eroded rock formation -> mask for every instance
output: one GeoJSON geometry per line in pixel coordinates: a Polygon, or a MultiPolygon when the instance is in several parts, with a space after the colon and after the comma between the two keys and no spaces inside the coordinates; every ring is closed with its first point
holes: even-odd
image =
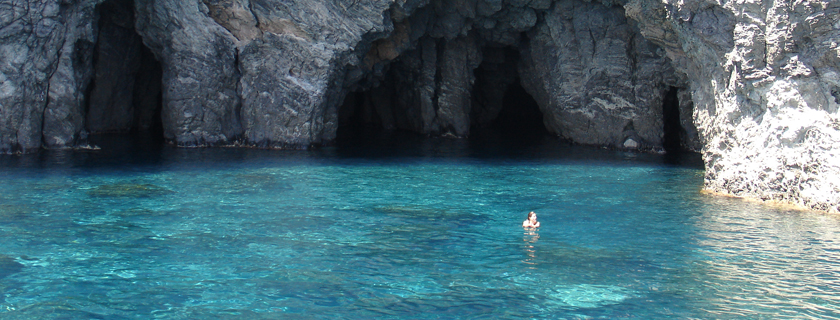
{"type": "Polygon", "coordinates": [[[84,125],[84,97],[92,75],[92,58],[95,41],[95,2],[75,5],[69,5],[53,0],[36,1],[24,0],[0,0],[0,152],[33,152],[43,147],[56,147],[75,144],[84,125]]]}
{"type": "Polygon", "coordinates": [[[638,22],[643,35],[666,50],[673,66],[688,77],[694,109],[694,121],[704,142],[703,155],[706,165],[705,188],[716,192],[792,203],[834,212],[840,211],[840,116],[840,89],[840,1],[784,1],[774,2],[752,1],[730,2],[686,1],[678,3],[670,1],[634,0],[625,5],[627,15],[638,22]]]}
{"type": "Polygon", "coordinates": [[[632,149],[661,150],[665,144],[665,126],[675,127],[683,149],[702,150],[707,167],[706,188],[719,192],[789,202],[830,211],[840,211],[840,176],[838,104],[840,100],[840,5],[836,1],[812,0],[768,3],[756,0],[734,2],[650,0],[361,0],[305,1],[247,0],[96,0],[0,0],[0,151],[7,153],[77,146],[89,132],[146,130],[159,121],[164,139],[180,146],[241,145],[263,147],[303,148],[333,140],[341,122],[358,121],[388,129],[461,137],[497,119],[506,89],[521,85],[537,102],[547,131],[576,143],[632,149]]]}

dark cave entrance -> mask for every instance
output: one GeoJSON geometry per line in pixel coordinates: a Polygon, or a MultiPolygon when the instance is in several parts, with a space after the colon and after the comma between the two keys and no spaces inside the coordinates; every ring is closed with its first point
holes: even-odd
{"type": "MultiPolygon", "coordinates": [[[[529,144],[538,143],[551,136],[543,121],[543,115],[538,104],[522,85],[518,74],[519,52],[514,46],[489,46],[482,49],[482,63],[473,71],[474,82],[470,92],[470,105],[465,107],[468,111],[469,140],[488,143],[529,144]]],[[[342,144],[386,139],[390,141],[408,137],[429,134],[434,136],[440,133],[426,131],[422,112],[423,94],[428,94],[429,82],[422,89],[422,78],[417,70],[420,52],[407,52],[384,70],[382,78],[374,85],[367,83],[347,95],[338,110],[338,126],[336,134],[336,143],[342,144]]],[[[440,90],[440,70],[437,70],[433,85],[435,90],[440,90]]]]}
{"type": "Polygon", "coordinates": [[[518,80],[510,85],[509,85],[503,96],[502,103],[502,108],[499,112],[498,116],[492,122],[489,127],[495,134],[506,136],[516,139],[540,139],[549,135],[543,121],[543,115],[539,108],[539,106],[532,96],[523,88],[518,80]]]}
{"type": "Polygon", "coordinates": [[[538,142],[550,135],[543,121],[543,115],[536,101],[521,84],[517,67],[519,60],[519,52],[513,47],[488,47],[483,50],[484,60],[474,72],[476,78],[472,96],[473,100],[471,111],[471,130],[472,136],[478,139],[506,140],[521,143],[538,142]]]}
{"type": "Polygon", "coordinates": [[[97,6],[99,17],[99,31],[93,59],[94,76],[87,94],[86,113],[86,130],[94,135],[113,133],[130,134],[145,143],[160,143],[164,140],[161,116],[162,102],[162,66],[151,51],[144,45],[140,36],[134,28],[134,0],[108,0],[97,6]]]}
{"type": "Polygon", "coordinates": [[[368,131],[381,129],[381,125],[373,121],[373,113],[369,103],[366,103],[368,93],[364,91],[356,91],[348,93],[339,109],[339,121],[337,137],[342,137],[350,135],[356,135],[361,133],[361,131],[368,131]]]}
{"type": "Polygon", "coordinates": [[[663,97],[663,132],[664,132],[662,144],[665,151],[670,154],[677,154],[685,151],[683,144],[683,138],[685,135],[685,131],[681,124],[678,92],[678,88],[671,86],[663,97]]]}
{"type": "MultiPolygon", "coordinates": [[[[375,93],[370,90],[361,90],[348,93],[338,111],[338,124],[336,136],[336,143],[342,144],[351,143],[368,142],[382,136],[387,131],[393,131],[385,129],[379,115],[372,102],[375,98],[379,100],[384,99],[383,95],[389,95],[379,90],[375,93]],[[380,96],[373,96],[376,94],[380,96]]],[[[389,105],[391,102],[384,102],[389,105]]]]}

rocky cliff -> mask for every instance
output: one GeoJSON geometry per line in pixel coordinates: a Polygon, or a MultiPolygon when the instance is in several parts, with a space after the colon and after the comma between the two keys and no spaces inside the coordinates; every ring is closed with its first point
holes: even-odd
{"type": "Polygon", "coordinates": [[[637,21],[642,35],[665,49],[675,69],[687,76],[694,108],[693,119],[704,142],[703,155],[706,167],[705,187],[711,191],[766,200],[786,202],[833,212],[840,210],[840,113],[840,1],[741,1],[735,2],[634,0],[624,6],[628,17],[637,21]]]}
{"type": "Polygon", "coordinates": [[[628,149],[663,150],[670,135],[685,149],[702,150],[706,165],[706,188],[717,192],[788,202],[829,211],[840,211],[840,176],[838,103],[840,99],[840,2],[815,0],[771,2],[752,0],[725,2],[698,0],[338,0],[314,1],[237,0],[0,0],[0,151],[8,153],[78,146],[89,133],[140,130],[160,130],[167,141],[182,146],[238,145],[264,147],[302,148],[335,140],[339,126],[357,123],[434,135],[466,137],[471,131],[499,121],[506,92],[519,85],[534,98],[547,131],[577,143],[628,149]]]}

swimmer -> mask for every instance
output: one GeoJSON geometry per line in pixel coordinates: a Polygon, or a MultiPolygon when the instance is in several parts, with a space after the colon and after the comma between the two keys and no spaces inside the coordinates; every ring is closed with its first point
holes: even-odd
{"type": "Polygon", "coordinates": [[[539,228],[541,223],[537,221],[537,215],[535,212],[531,211],[532,212],[529,212],[527,217],[525,221],[523,221],[523,225],[522,223],[523,228],[539,228]]]}

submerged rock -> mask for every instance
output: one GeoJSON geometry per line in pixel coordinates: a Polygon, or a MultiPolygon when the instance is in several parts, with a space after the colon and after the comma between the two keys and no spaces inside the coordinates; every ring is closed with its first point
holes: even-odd
{"type": "Polygon", "coordinates": [[[1,201],[6,203],[0,203],[0,223],[12,223],[21,221],[29,217],[34,210],[27,205],[22,205],[16,204],[9,200],[0,198],[0,202],[1,201]]]}
{"type": "Polygon", "coordinates": [[[546,291],[547,301],[547,305],[562,308],[596,308],[620,303],[629,298],[634,296],[633,291],[622,287],[606,285],[577,284],[579,285],[570,285],[560,286],[546,291]]]}
{"type": "Polygon", "coordinates": [[[144,198],[165,195],[175,193],[172,190],[151,184],[118,183],[116,184],[100,185],[87,191],[88,195],[99,197],[116,197],[139,198],[144,198]]]}
{"type": "Polygon", "coordinates": [[[485,223],[489,219],[485,216],[458,210],[446,210],[433,208],[429,207],[419,206],[387,205],[389,206],[377,206],[372,208],[373,212],[381,213],[386,215],[408,220],[429,221],[450,222],[462,225],[475,225],[485,223]]]}
{"type": "Polygon", "coordinates": [[[17,262],[13,258],[0,254],[0,279],[5,278],[11,275],[19,272],[23,270],[23,265],[17,262]]]}

